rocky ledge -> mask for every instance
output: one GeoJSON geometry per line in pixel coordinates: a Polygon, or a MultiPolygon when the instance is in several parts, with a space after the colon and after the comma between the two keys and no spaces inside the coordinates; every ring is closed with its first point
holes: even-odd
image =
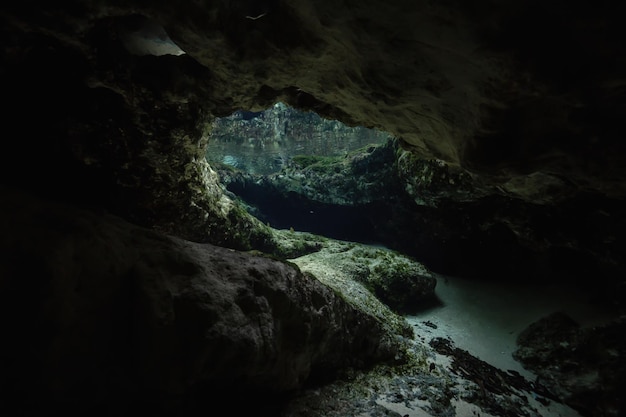
{"type": "Polygon", "coordinates": [[[434,274],[423,265],[407,256],[385,248],[317,237],[313,234],[282,230],[276,232],[280,240],[291,246],[302,246],[302,242],[318,241],[314,251],[291,259],[303,271],[309,272],[316,276],[320,281],[344,294],[364,294],[364,289],[371,294],[367,297],[356,297],[362,299],[356,304],[362,304],[365,299],[373,296],[384,303],[393,311],[402,314],[421,309],[435,301],[434,291],[437,281],[434,274]]]}

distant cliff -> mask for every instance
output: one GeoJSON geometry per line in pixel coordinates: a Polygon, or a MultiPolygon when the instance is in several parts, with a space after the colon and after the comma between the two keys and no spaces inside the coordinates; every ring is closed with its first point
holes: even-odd
{"type": "Polygon", "coordinates": [[[279,102],[265,111],[261,112],[238,111],[228,117],[215,119],[207,148],[207,158],[209,162],[225,163],[251,173],[266,175],[279,171],[295,155],[339,156],[367,145],[382,143],[390,137],[387,133],[362,127],[349,127],[335,120],[323,119],[315,113],[299,111],[279,102]]]}

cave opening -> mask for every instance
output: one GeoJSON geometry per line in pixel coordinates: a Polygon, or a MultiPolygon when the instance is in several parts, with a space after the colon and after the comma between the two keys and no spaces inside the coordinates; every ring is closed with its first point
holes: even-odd
{"type": "Polygon", "coordinates": [[[355,159],[362,161],[361,171],[377,172],[376,159],[369,157],[393,138],[388,133],[360,126],[350,127],[336,120],[325,119],[313,112],[303,112],[278,101],[271,107],[262,111],[239,110],[227,117],[215,119],[208,142],[206,156],[210,164],[217,169],[226,188],[253,216],[277,229],[293,229],[332,238],[366,243],[377,241],[375,219],[388,214],[384,206],[375,201],[365,201],[352,191],[347,190],[364,179],[353,168],[355,159]],[[346,183],[338,189],[339,183],[346,183]]]}
{"type": "Polygon", "coordinates": [[[315,112],[298,110],[282,102],[278,102],[269,108],[261,111],[239,110],[229,116],[215,119],[213,123],[206,154],[208,162],[226,164],[252,174],[267,175],[278,173],[281,169],[287,167],[294,160],[304,156],[326,158],[335,158],[344,157],[350,152],[369,146],[381,144],[390,138],[390,134],[361,126],[352,127],[344,124],[340,121],[322,118],[315,112]]]}
{"type": "MultiPolygon", "coordinates": [[[[518,336],[530,324],[539,320],[558,320],[561,313],[570,317],[582,328],[600,328],[610,320],[612,313],[600,307],[595,299],[597,289],[579,285],[590,272],[600,269],[594,264],[585,265],[579,251],[552,248],[546,256],[540,248],[520,243],[520,224],[528,231],[542,222],[553,222],[557,212],[498,195],[468,201],[459,196],[473,187],[468,176],[437,160],[419,159],[402,151],[396,138],[384,133],[363,129],[351,131],[350,135],[364,135],[350,143],[341,140],[349,129],[334,121],[331,129],[315,113],[301,113],[280,102],[266,111],[238,111],[229,117],[216,120],[208,142],[206,158],[217,171],[226,190],[254,216],[276,229],[305,231],[331,239],[366,244],[370,249],[335,250],[347,254],[376,248],[401,254],[424,264],[437,280],[431,298],[411,298],[409,310],[398,310],[412,327],[433,341],[446,339],[498,369],[530,379],[536,378],[536,371],[525,367],[515,354],[518,350],[518,336]]],[[[353,272],[355,276],[376,274],[367,257],[348,258],[319,255],[327,263],[353,272]]],[[[402,287],[401,270],[391,268],[383,275],[394,276],[394,285],[402,287]]],[[[374,288],[374,293],[387,304],[399,301],[374,288]]],[[[306,255],[288,258],[298,266],[307,265],[306,255]]]]}

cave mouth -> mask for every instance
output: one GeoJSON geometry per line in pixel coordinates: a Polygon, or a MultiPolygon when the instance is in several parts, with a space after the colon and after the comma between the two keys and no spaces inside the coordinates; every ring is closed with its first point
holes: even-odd
{"type": "Polygon", "coordinates": [[[277,173],[291,162],[294,156],[341,157],[360,148],[385,142],[391,134],[360,126],[350,127],[336,120],[326,119],[311,111],[307,112],[298,110],[279,101],[271,107],[261,111],[241,110],[235,111],[232,115],[214,120],[208,142],[206,156],[209,163],[228,165],[250,174],[261,175],[268,175],[277,173]]]}
{"type": "MultiPolygon", "coordinates": [[[[437,279],[432,298],[402,315],[423,340],[430,340],[429,345],[441,340],[451,341],[457,349],[483,361],[482,370],[488,367],[532,380],[539,379],[537,370],[524,365],[515,355],[518,350],[517,337],[534,323],[549,317],[556,312],[567,315],[582,328],[591,328],[608,323],[612,316],[592,302],[589,292],[570,281],[576,270],[587,271],[595,269],[593,265],[584,265],[572,252],[561,253],[559,265],[572,265],[569,282],[539,281],[532,273],[534,254],[522,250],[514,233],[499,223],[489,221],[490,213],[504,201],[496,198],[462,206],[451,204],[435,207],[417,204],[407,196],[405,186],[398,174],[397,152],[393,138],[381,135],[378,142],[368,139],[351,147],[333,135],[328,139],[317,115],[295,112],[280,102],[266,112],[240,111],[227,118],[216,120],[208,146],[206,158],[218,171],[225,187],[252,215],[276,229],[290,229],[307,232],[333,239],[382,246],[411,257],[428,267],[437,279]],[[467,218],[479,225],[474,229],[467,228],[467,218]],[[380,183],[369,190],[364,184],[380,183]],[[479,230],[481,224],[490,225],[485,231],[479,230]],[[467,235],[455,239],[454,232],[467,235]],[[281,117],[293,111],[293,117],[281,117]]],[[[326,258],[327,262],[338,270],[370,271],[369,266],[345,267],[326,258]]],[[[543,342],[548,346],[561,342],[561,334],[543,342]]],[[[421,174],[433,169],[433,165],[418,165],[421,174]]],[[[291,259],[298,266],[297,256],[291,259]]]]}
{"type": "Polygon", "coordinates": [[[362,155],[366,157],[391,139],[390,134],[361,126],[351,127],[335,120],[325,119],[315,113],[297,110],[281,102],[263,111],[238,110],[229,117],[215,119],[207,146],[206,157],[211,165],[218,168],[225,186],[253,216],[277,229],[290,229],[312,233],[335,239],[367,243],[374,243],[378,240],[373,232],[376,228],[375,220],[384,208],[378,203],[351,201],[348,195],[339,205],[329,200],[323,194],[330,189],[319,183],[333,176],[338,182],[343,180],[355,182],[362,180],[345,172],[345,166],[351,155],[362,155]],[[318,198],[313,198],[306,191],[312,181],[317,181],[318,198]],[[284,184],[285,177],[291,177],[291,185],[284,184]]]}

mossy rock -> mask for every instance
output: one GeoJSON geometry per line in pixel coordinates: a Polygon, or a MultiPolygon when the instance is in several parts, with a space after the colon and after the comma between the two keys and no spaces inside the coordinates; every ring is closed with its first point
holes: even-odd
{"type": "Polygon", "coordinates": [[[326,156],[304,155],[297,155],[292,158],[292,162],[301,168],[320,173],[340,172],[343,168],[341,165],[343,158],[336,156],[326,156]]]}
{"type": "Polygon", "coordinates": [[[436,284],[436,278],[426,267],[414,260],[394,251],[367,246],[354,243],[326,240],[323,248],[316,253],[307,257],[314,259],[317,265],[323,265],[336,274],[344,275],[359,283],[377,298],[395,312],[400,313],[409,313],[429,304],[435,297],[434,292],[436,284]]]}

